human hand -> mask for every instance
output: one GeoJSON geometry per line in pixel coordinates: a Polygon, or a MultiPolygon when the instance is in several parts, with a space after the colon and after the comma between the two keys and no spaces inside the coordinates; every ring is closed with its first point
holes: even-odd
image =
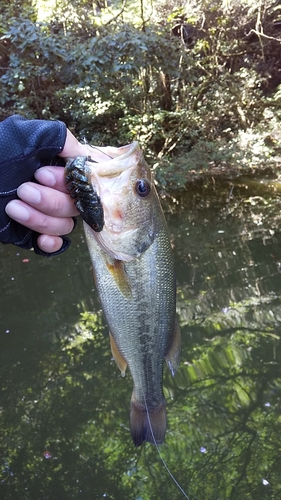
{"type": "MultiPolygon", "coordinates": [[[[71,232],[75,224],[73,217],[79,214],[65,187],[64,168],[57,166],[55,167],[49,166],[38,168],[34,173],[34,175],[39,184],[32,182],[26,182],[20,185],[17,190],[18,199],[14,199],[7,203],[5,210],[8,216],[15,221],[21,226],[28,228],[34,232],[33,238],[37,237],[36,244],[33,243],[36,253],[44,252],[46,254],[50,255],[60,251],[64,251],[69,246],[70,242],[65,236],[71,232]]],[[[108,147],[96,147],[81,143],[76,138],[68,129],[63,150],[57,155],[64,158],[80,156],[91,156],[94,161],[98,162],[108,160],[109,156],[107,151],[108,147]]]]}
{"type": "Polygon", "coordinates": [[[66,158],[73,158],[77,156],[90,156],[94,161],[98,162],[102,162],[107,160],[111,158],[108,153],[112,148],[106,146],[104,147],[96,147],[91,145],[87,143],[83,143],[79,142],[75,136],[67,129],[67,135],[64,147],[59,156],[66,158]]]}
{"type": "Polygon", "coordinates": [[[53,253],[57,251],[62,247],[63,242],[61,235],[69,234],[73,230],[74,224],[73,217],[79,214],[72,200],[68,194],[65,186],[64,171],[64,167],[58,167],[46,166],[37,170],[34,175],[39,184],[31,182],[27,182],[18,187],[17,193],[20,200],[13,200],[8,203],[6,207],[6,213],[13,219],[41,235],[37,239],[37,243],[42,252],[53,253]]]}

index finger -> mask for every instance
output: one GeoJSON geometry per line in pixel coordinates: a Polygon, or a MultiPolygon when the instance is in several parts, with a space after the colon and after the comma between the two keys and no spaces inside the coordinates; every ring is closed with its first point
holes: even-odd
{"type": "Polygon", "coordinates": [[[40,168],[36,171],[34,175],[37,181],[41,184],[55,189],[62,192],[67,193],[67,189],[65,183],[65,171],[64,167],[55,166],[45,166],[40,168]]]}

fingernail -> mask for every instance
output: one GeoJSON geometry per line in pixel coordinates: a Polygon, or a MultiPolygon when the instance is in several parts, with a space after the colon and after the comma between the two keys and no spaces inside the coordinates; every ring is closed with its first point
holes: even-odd
{"type": "Polygon", "coordinates": [[[33,204],[39,204],[41,201],[41,194],[39,190],[35,187],[25,183],[20,186],[17,191],[18,196],[23,200],[28,203],[33,204]]]}
{"type": "Polygon", "coordinates": [[[45,235],[41,237],[40,242],[40,246],[43,251],[52,252],[54,247],[56,243],[56,241],[54,237],[47,235],[45,235]]]}
{"type": "Polygon", "coordinates": [[[27,208],[23,207],[21,203],[20,203],[16,200],[12,200],[14,201],[9,202],[6,207],[5,210],[9,217],[19,222],[24,222],[28,220],[30,216],[30,214],[27,208]]]}
{"type": "Polygon", "coordinates": [[[60,238],[47,235],[42,235],[38,238],[37,242],[38,246],[45,252],[50,253],[57,251],[61,248],[62,244],[62,239],[60,238]]]}
{"type": "Polygon", "coordinates": [[[36,179],[42,184],[44,184],[50,187],[54,186],[56,184],[56,180],[55,177],[52,172],[50,172],[47,168],[43,167],[41,167],[34,174],[36,179]]]}

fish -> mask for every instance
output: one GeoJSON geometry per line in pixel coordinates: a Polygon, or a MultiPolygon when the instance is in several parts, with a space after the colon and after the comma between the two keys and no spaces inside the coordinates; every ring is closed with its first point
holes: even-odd
{"type": "MultiPolygon", "coordinates": [[[[150,169],[136,140],[130,144],[118,148],[110,147],[102,148],[106,155],[105,161],[95,163],[85,160],[84,167],[87,171],[87,177],[92,187],[89,204],[93,201],[93,192],[102,204],[104,223],[101,230],[95,231],[95,221],[89,224],[89,218],[84,221],[84,229],[91,259],[96,287],[109,330],[110,344],[113,357],[124,377],[127,366],[133,379],[133,391],[130,404],[130,430],[133,442],[137,447],[146,441],[158,445],[164,442],[167,426],[166,403],[163,393],[163,369],[165,360],[173,376],[176,372],[179,362],[181,338],[176,316],[176,282],[173,255],[166,222],[150,169]]],[[[68,168],[68,183],[71,183],[71,168],[68,168]]],[[[88,203],[84,200],[84,211],[88,203]]]]}

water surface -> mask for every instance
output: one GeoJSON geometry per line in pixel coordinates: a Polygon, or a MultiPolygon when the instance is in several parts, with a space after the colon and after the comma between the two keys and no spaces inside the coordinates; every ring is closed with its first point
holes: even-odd
{"type": "MultiPolygon", "coordinates": [[[[168,427],[166,442],[161,447],[161,454],[191,500],[240,499],[281,499],[280,407],[281,393],[280,344],[281,310],[281,239],[280,202],[278,190],[265,186],[257,189],[257,185],[240,186],[236,184],[192,187],[175,203],[164,202],[175,255],[178,284],[178,312],[182,335],[181,365],[174,380],[165,368],[164,391],[167,399],[168,427]]],[[[154,446],[147,444],[136,450],[132,444],[128,427],[132,381],[129,374],[123,379],[111,356],[107,330],[96,293],[82,227],[80,223],[73,235],[71,249],[60,256],[47,259],[11,246],[0,246],[0,272],[2,287],[0,316],[1,376],[0,425],[0,498],[4,500],[64,500],[77,499],[175,500],[184,498],[167,473],[154,446]]]]}

